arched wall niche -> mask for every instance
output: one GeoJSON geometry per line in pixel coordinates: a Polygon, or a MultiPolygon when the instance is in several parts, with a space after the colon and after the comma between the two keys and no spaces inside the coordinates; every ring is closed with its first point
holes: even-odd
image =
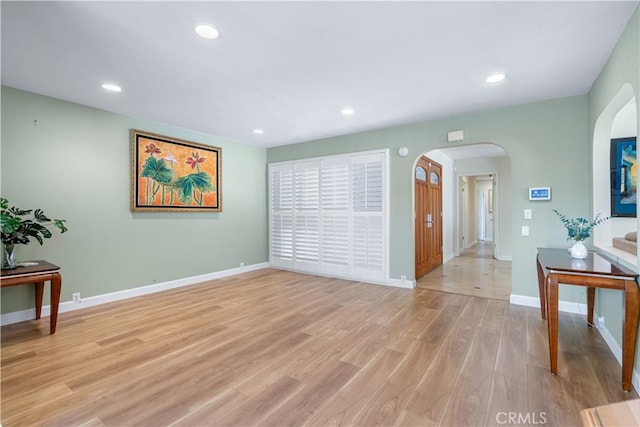
{"type": "MultiPolygon", "coordinates": [[[[610,161],[611,139],[623,137],[637,136],[637,99],[631,85],[627,83],[622,87],[597,119],[594,131],[592,164],[593,172],[593,217],[599,213],[605,216],[611,216],[610,161]]],[[[638,218],[615,217],[594,229],[593,236],[593,243],[597,248],[610,254],[633,267],[638,268],[638,255],[631,254],[613,247],[612,242],[613,237],[623,237],[626,233],[638,230],[638,218]]]]}

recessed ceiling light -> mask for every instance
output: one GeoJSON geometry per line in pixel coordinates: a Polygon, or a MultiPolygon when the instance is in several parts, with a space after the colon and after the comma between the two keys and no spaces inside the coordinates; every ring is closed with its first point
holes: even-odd
{"type": "Polygon", "coordinates": [[[502,81],[506,78],[506,74],[502,73],[498,73],[490,76],[486,78],[486,82],[489,83],[496,83],[502,81]]]}
{"type": "Polygon", "coordinates": [[[254,129],[253,132],[255,134],[263,134],[264,132],[264,130],[262,129],[254,129]]]}
{"type": "Polygon", "coordinates": [[[218,30],[213,27],[209,25],[202,24],[195,27],[195,32],[200,36],[207,39],[215,39],[219,38],[220,34],[218,30]]]}
{"type": "Polygon", "coordinates": [[[104,83],[103,85],[102,83],[102,88],[109,91],[114,92],[121,92],[122,90],[123,89],[119,86],[115,84],[111,83],[104,83]]]}
{"type": "Polygon", "coordinates": [[[355,113],[354,109],[350,108],[343,108],[341,111],[342,114],[345,115],[353,115],[355,113]]]}

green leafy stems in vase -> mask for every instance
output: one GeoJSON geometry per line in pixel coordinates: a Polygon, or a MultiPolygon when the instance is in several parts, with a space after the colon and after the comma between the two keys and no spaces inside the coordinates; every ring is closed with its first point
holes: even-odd
{"type": "Polygon", "coordinates": [[[611,218],[609,217],[602,217],[600,213],[591,221],[590,221],[583,217],[569,218],[555,209],[552,211],[557,214],[563,224],[566,228],[568,233],[567,240],[582,241],[586,240],[591,236],[591,232],[596,226],[600,225],[611,218]]]}
{"type": "Polygon", "coordinates": [[[57,219],[49,219],[41,209],[29,210],[25,210],[9,205],[7,198],[0,198],[1,234],[2,245],[3,247],[2,269],[12,269],[17,267],[15,251],[17,245],[26,244],[30,243],[30,239],[35,238],[42,246],[45,238],[52,238],[52,233],[47,227],[52,225],[58,228],[62,234],[68,230],[65,224],[67,220],[57,219]]]}

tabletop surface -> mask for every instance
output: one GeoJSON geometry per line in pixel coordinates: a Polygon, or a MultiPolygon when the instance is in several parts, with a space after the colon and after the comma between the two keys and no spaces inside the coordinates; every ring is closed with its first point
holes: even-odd
{"type": "Polygon", "coordinates": [[[586,259],[575,259],[570,256],[568,249],[556,248],[538,248],[538,258],[545,269],[563,272],[605,275],[630,277],[634,278],[638,276],[637,273],[625,267],[618,263],[611,261],[596,253],[590,251],[586,259]]]}
{"type": "Polygon", "coordinates": [[[30,261],[30,263],[38,263],[34,265],[24,266],[19,266],[18,268],[7,270],[1,270],[1,277],[5,278],[6,277],[17,276],[21,275],[39,273],[58,270],[61,268],[58,266],[43,260],[38,260],[34,261],[30,261]]]}

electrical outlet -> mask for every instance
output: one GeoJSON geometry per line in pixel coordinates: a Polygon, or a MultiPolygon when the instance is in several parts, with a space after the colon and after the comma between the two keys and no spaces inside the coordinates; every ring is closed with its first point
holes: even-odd
{"type": "Polygon", "coordinates": [[[400,279],[402,280],[400,281],[404,283],[406,280],[406,275],[401,275],[400,279]]]}
{"type": "Polygon", "coordinates": [[[243,262],[240,263],[240,268],[243,269],[244,269],[245,265],[245,263],[243,262]]]}
{"type": "Polygon", "coordinates": [[[81,295],[78,291],[77,293],[72,293],[72,297],[73,303],[79,304],[80,302],[81,304],[81,295]]]}
{"type": "Polygon", "coordinates": [[[597,316],[596,324],[597,328],[603,328],[604,326],[604,317],[602,316],[597,316]]]}

